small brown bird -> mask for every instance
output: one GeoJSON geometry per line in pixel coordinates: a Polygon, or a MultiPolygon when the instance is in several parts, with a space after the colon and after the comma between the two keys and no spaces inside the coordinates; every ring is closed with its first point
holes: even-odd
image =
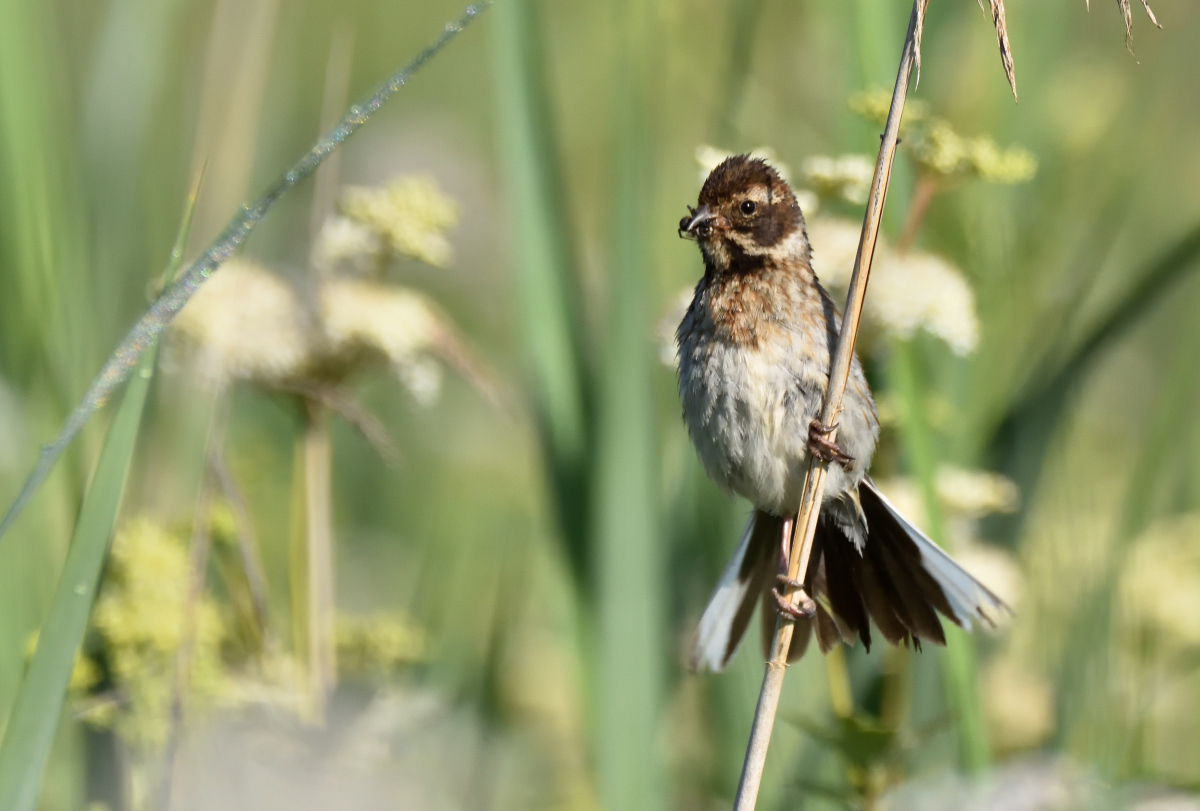
{"type": "Polygon", "coordinates": [[[693,669],[721,670],[732,656],[761,597],[764,643],[769,642],[776,610],[790,615],[797,623],[789,658],[798,659],[807,647],[814,623],[821,652],[859,638],[869,650],[872,620],[889,643],[946,643],[938,613],[966,629],[1008,608],[895,509],[866,475],[880,433],[876,409],[858,358],[854,357],[835,444],[828,439],[831,430],[818,422],[840,326],[840,314],[812,270],[803,214],[789,185],[764,161],[741,155],[728,158],[711,172],[700,192],[698,206],[679,222],[679,235],[699,242],[706,269],[677,332],[680,394],[689,434],[709,475],[720,487],[749,499],[755,506],[737,549],[708,604],[692,642],[690,662],[693,669]],[[809,566],[802,580],[811,599],[797,611],[776,586],[791,586],[785,575],[789,543],[784,524],[798,509],[811,453],[831,463],[809,566]]]}

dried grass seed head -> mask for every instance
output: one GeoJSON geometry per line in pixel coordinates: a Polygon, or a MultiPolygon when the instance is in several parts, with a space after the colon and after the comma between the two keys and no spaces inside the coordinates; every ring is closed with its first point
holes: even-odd
{"type": "MultiPolygon", "coordinates": [[[[1127,50],[1132,54],[1134,53],[1133,46],[1132,21],[1131,3],[1130,0],[1118,0],[1118,4],[1124,22],[1126,35],[1125,40],[1127,50]]],[[[1148,0],[1141,0],[1142,5],[1145,12],[1153,24],[1160,29],[1162,28],[1149,4],[1148,0]]],[[[1090,9],[1090,0],[1089,0],[1088,5],[1090,9]]]]}

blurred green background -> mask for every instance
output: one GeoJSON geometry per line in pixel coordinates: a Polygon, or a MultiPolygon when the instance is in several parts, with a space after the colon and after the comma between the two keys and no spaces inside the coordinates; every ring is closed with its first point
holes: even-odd
{"type": "MultiPolygon", "coordinates": [[[[322,297],[332,279],[368,279],[376,291],[417,292],[433,331],[396,350],[388,311],[341,312],[358,344],[302,375],[229,372],[215,385],[180,338],[166,341],[117,523],[117,544],[83,656],[42,784],[38,808],[719,809],[731,805],[763,666],[749,643],[723,675],[690,675],[682,665],[688,637],[749,510],[706,481],[680,422],[669,336],[671,312],[703,270],[696,249],[674,230],[703,177],[697,151],[770,149],[798,186],[825,192],[809,218],[820,262],[816,223],[862,217],[852,191],[822,189],[814,156],[875,155],[879,126],[850,109],[855,94],[891,85],[910,8],[897,0],[498,0],[337,154],[336,164],[278,204],[242,253],[252,270],[289,283],[303,334],[332,330],[322,297]],[[450,249],[418,250],[352,207],[345,186],[384,192],[406,176],[433,179],[384,213],[450,249]],[[319,267],[317,251],[332,212],[373,240],[368,270],[319,267]],[[212,535],[201,595],[185,602],[188,542],[212,535]],[[204,497],[215,443],[237,488],[204,497]],[[252,541],[261,557],[265,624],[241,556],[252,541]],[[181,658],[196,667],[184,689],[173,674],[181,658]],[[181,689],[189,710],[178,723],[169,706],[181,689]]],[[[790,671],[759,808],[1144,808],[1200,790],[1200,284],[1199,6],[1188,0],[1158,0],[1159,32],[1134,8],[1134,57],[1114,4],[1011,2],[1007,12],[1021,98],[1013,105],[989,20],[972,1],[931,3],[917,100],[955,132],[1029,150],[1038,170],[1028,182],[1000,185],[966,164],[943,173],[913,243],[903,230],[930,170],[915,133],[898,160],[884,225],[897,259],[940,256],[976,336],[953,349],[937,321],[943,275],[912,278],[935,289],[893,309],[927,308],[907,331],[880,314],[861,347],[886,425],[874,471],[1018,611],[994,633],[954,637],[948,650],[811,653],[790,671]]],[[[188,259],[353,102],[435,37],[462,10],[452,2],[221,0],[0,1],[0,501],[7,503],[116,343],[144,308],[177,234],[189,188],[204,165],[188,259]]],[[[0,718],[14,701],[115,405],[85,431],[0,547],[0,718]]],[[[274,322],[238,295],[206,341],[256,342],[274,322]]]]}

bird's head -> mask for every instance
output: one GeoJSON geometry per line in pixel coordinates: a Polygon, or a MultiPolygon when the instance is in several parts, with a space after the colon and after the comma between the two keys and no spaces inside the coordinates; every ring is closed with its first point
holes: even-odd
{"type": "Polygon", "coordinates": [[[696,208],[688,207],[689,214],[679,222],[680,237],[697,240],[708,263],[718,272],[761,266],[766,259],[807,261],[810,253],[801,210],[789,184],[765,161],[745,155],[736,155],[725,160],[711,171],[701,190],[696,208]]]}

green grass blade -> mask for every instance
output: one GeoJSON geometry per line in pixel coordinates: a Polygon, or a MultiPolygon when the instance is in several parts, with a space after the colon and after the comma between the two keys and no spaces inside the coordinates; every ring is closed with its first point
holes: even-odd
{"type": "Polygon", "coordinates": [[[350,137],[428,62],[480,13],[491,5],[492,0],[481,0],[477,4],[469,6],[458,19],[447,24],[440,37],[424,49],[407,65],[376,88],[371,95],[351,108],[334,129],[318,140],[288,171],[275,181],[259,199],[242,207],[205,251],[151,306],[126,335],[100,371],[52,444],[43,449],[33,470],[0,525],[0,539],[46,478],[66,448],[95,412],[103,406],[121,383],[126,380],[144,352],[155,343],[170,322],[205,281],[241,247],[277,200],[315,172],[318,166],[350,137]]]}
{"type": "Polygon", "coordinates": [[[121,403],[100,456],[93,481],[84,501],[68,553],[47,617],[41,629],[37,649],[20,688],[0,748],[0,808],[10,811],[30,811],[35,807],[42,774],[57,729],[74,661],[83,637],[107,553],[134,448],[156,354],[153,348],[145,353],[121,403]]]}
{"type": "MultiPolygon", "coordinates": [[[[1136,464],[1132,469],[1119,520],[1114,527],[1113,543],[1101,572],[1089,586],[1073,610],[1058,673],[1058,694],[1064,697],[1059,706],[1058,742],[1062,747],[1074,743],[1108,778],[1139,773],[1138,730],[1129,728],[1128,707],[1115,696],[1112,651],[1116,644],[1113,633],[1119,616],[1121,578],[1134,544],[1163,507],[1162,494],[1169,491],[1174,468],[1170,462],[1186,451],[1178,442],[1192,416],[1189,407],[1198,383],[1195,374],[1195,348],[1200,338],[1200,319],[1181,322],[1170,361],[1165,370],[1136,464]]],[[[1147,722],[1143,716],[1135,725],[1147,722]]]]}
{"type": "MultiPolygon", "coordinates": [[[[0,745],[0,809],[19,811],[34,808],[43,770],[53,741],[76,655],[83,638],[103,568],[137,438],[145,402],[155,367],[157,340],[139,359],[136,376],[130,382],[107,438],[85,499],[51,605],[39,634],[38,647],[22,683],[0,745]]],[[[181,267],[203,176],[203,167],[191,186],[179,229],[159,283],[166,284],[181,267]]]]}
{"type": "Polygon", "coordinates": [[[513,267],[519,288],[522,326],[545,456],[568,557],[579,586],[588,584],[588,458],[591,445],[586,374],[578,293],[568,225],[564,210],[561,172],[548,103],[535,6],[527,0],[507,0],[494,11],[492,51],[501,153],[514,243],[513,267]]]}
{"type": "MultiPolygon", "coordinates": [[[[936,489],[937,453],[924,413],[922,391],[915,348],[910,342],[898,341],[893,345],[888,367],[890,379],[901,410],[901,438],[911,472],[919,485],[927,515],[925,530],[934,541],[944,548],[949,549],[936,489]]],[[[943,658],[947,703],[955,717],[961,767],[968,772],[977,772],[987,768],[990,760],[990,749],[978,681],[973,639],[967,634],[949,623],[944,623],[948,643],[943,658]]]]}
{"type": "Polygon", "coordinates": [[[649,811],[665,806],[657,742],[661,708],[664,652],[669,650],[663,630],[661,541],[657,525],[657,447],[649,366],[654,357],[646,308],[650,274],[649,251],[651,139],[649,87],[653,21],[657,4],[652,0],[624,0],[617,4],[623,40],[616,69],[614,238],[609,277],[609,306],[598,430],[596,528],[598,590],[597,719],[597,776],[602,807],[627,811],[649,811]]]}
{"type": "Polygon", "coordinates": [[[712,129],[715,145],[724,148],[734,146],[737,132],[737,115],[744,97],[754,54],[753,48],[765,0],[732,0],[728,8],[729,21],[727,27],[729,34],[728,59],[724,76],[724,85],[717,108],[712,129]]]}

